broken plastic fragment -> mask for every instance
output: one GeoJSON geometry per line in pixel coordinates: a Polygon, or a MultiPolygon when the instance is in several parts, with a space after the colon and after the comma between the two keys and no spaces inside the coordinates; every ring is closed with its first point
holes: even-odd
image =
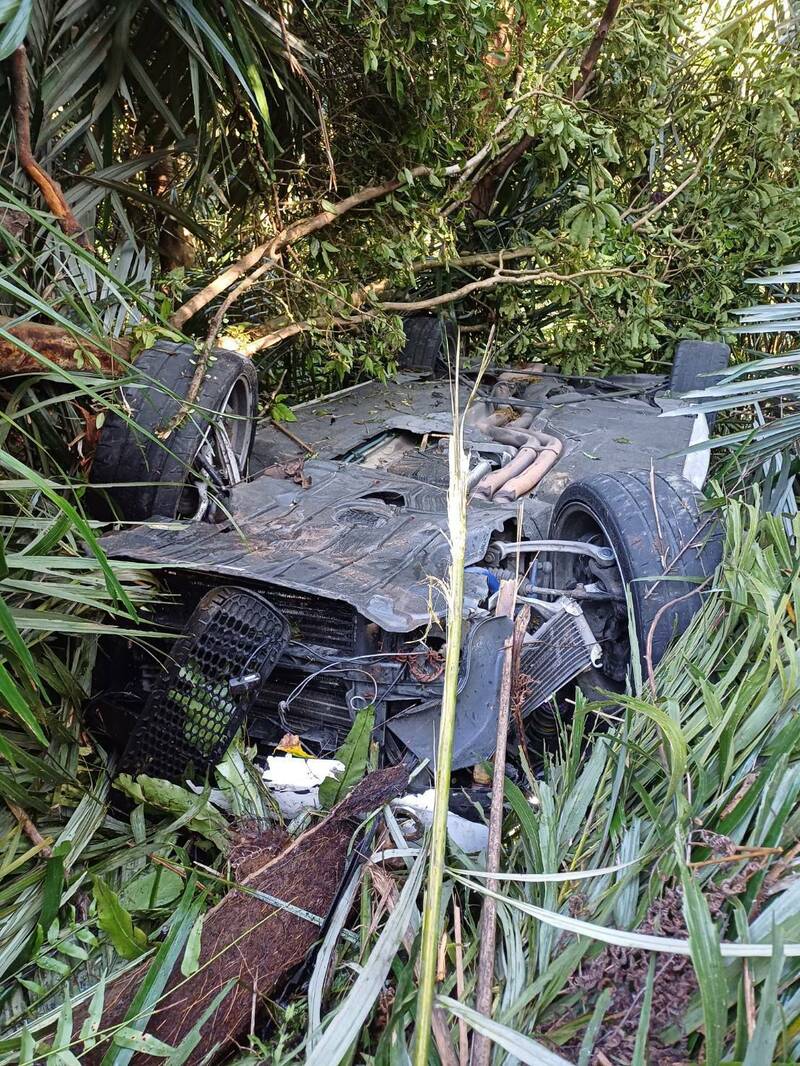
{"type": "MultiPolygon", "coordinates": [[[[450,841],[463,852],[472,854],[485,850],[488,843],[488,826],[483,823],[472,821],[452,812],[448,812],[447,827],[450,841]]],[[[435,795],[435,790],[432,788],[420,794],[408,794],[393,801],[392,806],[399,814],[404,810],[411,812],[419,822],[428,827],[432,824],[435,795]]]]}
{"type": "Polygon", "coordinates": [[[283,816],[291,819],[304,810],[319,808],[319,785],[328,778],[342,773],[346,767],[338,760],[297,757],[288,754],[283,756],[268,756],[267,766],[262,772],[263,780],[273,795],[283,816]]]}

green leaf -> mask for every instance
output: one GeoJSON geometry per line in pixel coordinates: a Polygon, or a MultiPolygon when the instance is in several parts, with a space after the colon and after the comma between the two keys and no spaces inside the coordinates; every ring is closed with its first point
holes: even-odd
{"type": "Polygon", "coordinates": [[[33,0],[0,0],[0,62],[7,58],[24,42],[33,8],[33,0]]]}
{"type": "Polygon", "coordinates": [[[337,1012],[319,1040],[306,1057],[306,1066],[337,1066],[348,1053],[353,1042],[358,1036],[374,1004],[382,990],[414,911],[426,864],[427,850],[422,847],[396,903],[371,953],[337,1012]]]}
{"type": "MultiPolygon", "coordinates": [[[[168,1060],[165,1066],[184,1066],[197,1045],[200,1041],[203,1027],[208,1020],[215,1014],[218,1008],[237,983],[237,978],[231,978],[223,987],[200,1016],[191,1030],[182,1040],[168,1060]]],[[[206,1058],[213,1058],[214,1047],[206,1058]]]]}
{"type": "Polygon", "coordinates": [[[18,630],[7,604],[1,595],[0,598],[0,631],[6,639],[13,654],[27,673],[30,683],[37,686],[39,682],[37,670],[29,650],[18,630]]]}
{"type": "Polygon", "coordinates": [[[131,916],[121,903],[118,896],[102,878],[96,877],[93,883],[93,893],[97,908],[98,924],[110,939],[116,951],[125,959],[135,959],[147,950],[148,944],[147,938],[143,931],[133,926],[131,916]]]}
{"type": "Polygon", "coordinates": [[[705,1029],[705,1062],[710,1066],[718,1066],[722,1057],[727,1021],[727,985],[720,947],[719,933],[711,917],[706,900],[692,874],[685,864],[681,862],[681,877],[684,894],[684,910],[689,936],[689,947],[700,991],[705,1029]]]}
{"type": "Polygon", "coordinates": [[[186,946],[181,963],[181,972],[184,977],[188,977],[197,972],[199,968],[204,914],[200,914],[196,920],[187,940],[186,946]]]}
{"type": "Polygon", "coordinates": [[[48,742],[36,718],[16,684],[4,665],[0,662],[0,698],[5,704],[29,730],[32,734],[43,746],[47,747],[48,742]]]}
{"type": "Polygon", "coordinates": [[[501,1023],[496,1021],[449,997],[439,995],[436,1002],[459,1018],[463,1019],[477,1032],[487,1037],[520,1062],[530,1066],[569,1066],[569,1061],[527,1036],[501,1023]]]}
{"type": "Polygon", "coordinates": [[[631,1066],[647,1066],[647,1041],[650,1024],[656,962],[656,956],[652,955],[649,961],[645,989],[635,1043],[631,1066]]]}
{"type": "Polygon", "coordinates": [[[116,1046],[159,1058],[167,1058],[174,1054],[175,1048],[151,1035],[126,1026],[120,1029],[114,1034],[113,1042],[116,1046]]]}
{"type": "Polygon", "coordinates": [[[754,1033],[748,1045],[743,1066],[769,1066],[773,1063],[775,1048],[782,1021],[778,993],[779,984],[785,961],[781,930],[776,924],[773,928],[772,943],[772,957],[766,978],[761,989],[760,1003],[754,1033]]]}
{"type": "MultiPolygon", "coordinates": [[[[203,897],[199,894],[195,897],[196,880],[192,876],[187,884],[182,898],[176,909],[168,932],[157,952],[129,1007],[123,1022],[129,1028],[143,1032],[156,1005],[161,996],[203,904],[203,897]]],[[[133,1049],[112,1045],[103,1058],[101,1066],[127,1066],[133,1055],[133,1049]]]]}
{"type": "Polygon", "coordinates": [[[579,1055],[578,1066],[589,1066],[591,1059],[591,1053],[613,995],[613,989],[605,988],[600,994],[596,1003],[589,1023],[582,1039],[579,1055]]]}
{"type": "Polygon", "coordinates": [[[319,803],[322,808],[329,809],[348,794],[366,773],[369,751],[375,719],[375,708],[371,704],[359,711],[345,741],[334,757],[345,765],[340,777],[329,777],[319,786],[319,803]]]}
{"type": "Polygon", "coordinates": [[[130,911],[135,912],[161,908],[174,900],[181,894],[183,887],[183,880],[176,872],[158,864],[154,863],[149,869],[124,885],[120,894],[120,901],[130,911]]]}
{"type": "Polygon", "coordinates": [[[40,922],[44,929],[48,929],[57,920],[64,884],[64,868],[65,858],[69,851],[69,843],[59,845],[54,848],[51,855],[46,861],[45,874],[43,882],[42,908],[40,915],[40,922]]]}

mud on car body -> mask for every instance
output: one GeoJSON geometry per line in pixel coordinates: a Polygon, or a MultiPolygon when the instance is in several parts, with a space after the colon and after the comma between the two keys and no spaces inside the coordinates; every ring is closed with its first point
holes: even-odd
{"type": "MultiPolygon", "coordinates": [[[[243,722],[251,738],[270,747],[286,733],[298,734],[313,753],[326,756],[337,749],[361,707],[375,705],[376,736],[384,762],[433,757],[437,733],[445,643],[443,581],[450,563],[447,535],[448,440],[452,430],[450,386],[445,374],[449,332],[434,318],[410,320],[401,372],[391,384],[368,382],[297,407],[289,433],[258,417],[255,376],[249,361],[229,351],[216,352],[191,415],[164,442],[159,434],[181,408],[197,359],[191,347],[163,344],[141,355],[135,379],[121,386],[126,414],[107,416],[92,473],[98,485],[124,479],[126,487],[96,492],[98,514],[125,523],[101,541],[110,557],[157,565],[167,594],[152,622],[175,635],[175,643],[107,641],[98,654],[93,702],[101,725],[124,746],[127,769],[171,777],[200,772],[217,760],[243,722]]],[[[670,378],[642,374],[601,379],[563,377],[545,366],[488,370],[467,415],[464,435],[470,461],[463,642],[453,769],[470,767],[493,754],[502,657],[512,622],[493,610],[501,580],[517,579],[519,603],[530,606],[532,620],[520,661],[520,697],[529,743],[540,750],[568,707],[576,685],[591,696],[623,690],[632,654],[654,666],[697,609],[720,557],[720,531],[701,503],[708,452],[686,452],[708,434],[704,416],[659,417],[678,406],[677,395],[723,369],[728,357],[725,345],[681,343],[670,378]]],[[[464,403],[476,381],[467,371],[458,384],[464,403]]]]}

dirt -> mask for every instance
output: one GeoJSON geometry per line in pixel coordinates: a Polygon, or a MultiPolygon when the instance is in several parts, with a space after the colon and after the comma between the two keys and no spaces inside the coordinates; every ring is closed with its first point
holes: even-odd
{"type": "MultiPolygon", "coordinates": [[[[582,966],[571,982],[571,991],[579,993],[583,1002],[575,1009],[575,1013],[591,1010],[600,993],[607,988],[612,989],[612,998],[593,1051],[592,1066],[604,1066],[608,1061],[617,1066],[626,1066],[632,1061],[651,953],[610,945],[582,966]]],[[[649,1066],[677,1066],[690,1062],[687,1036],[682,1035],[676,1042],[666,1043],[663,1032],[674,1025],[680,1032],[681,1022],[698,987],[691,959],[687,956],[657,956],[649,1030],[647,1059],[649,1066]]],[[[653,903],[637,932],[686,939],[688,931],[683,913],[683,892],[679,886],[666,889],[660,898],[653,903]]],[[[723,932],[726,922],[725,905],[730,898],[743,892],[752,876],[765,868],[762,860],[747,862],[740,871],[718,884],[709,884],[703,892],[712,918],[723,932]]],[[[737,847],[727,838],[701,831],[695,834],[695,842],[710,845],[718,856],[731,856],[737,847]]],[[[578,1059],[579,1039],[561,1050],[571,1058],[578,1059]]],[[[757,913],[760,902],[756,898],[752,912],[757,913]]]]}

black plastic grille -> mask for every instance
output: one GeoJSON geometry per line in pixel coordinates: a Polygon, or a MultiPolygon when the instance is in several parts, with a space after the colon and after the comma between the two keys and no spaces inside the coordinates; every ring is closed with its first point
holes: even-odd
{"type": "Polygon", "coordinates": [[[299,734],[315,753],[326,757],[336,750],[344,740],[352,724],[352,714],[348,706],[347,694],[353,683],[334,676],[322,674],[310,682],[293,698],[289,707],[284,710],[280,708],[281,701],[308,675],[300,670],[279,666],[261,690],[254,706],[248,716],[248,731],[251,736],[276,744],[286,732],[299,734]]]}
{"type": "Polygon", "coordinates": [[[213,589],[204,596],[187,624],[186,630],[171,649],[166,668],[159,677],[132,732],[121,762],[126,772],[176,780],[193,773],[201,775],[218,763],[289,641],[289,625],[279,612],[263,597],[246,589],[225,586],[213,589]],[[240,681],[250,675],[251,682],[232,689],[231,681],[240,681]]]}

